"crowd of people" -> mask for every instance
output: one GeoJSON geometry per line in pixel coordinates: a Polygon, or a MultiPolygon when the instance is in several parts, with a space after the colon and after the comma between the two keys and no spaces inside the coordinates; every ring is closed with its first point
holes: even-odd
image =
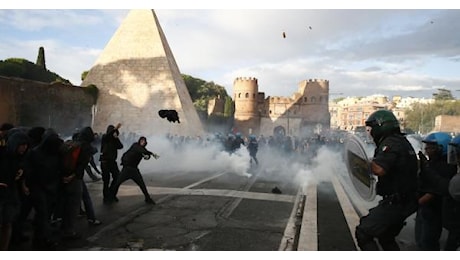
{"type": "Polygon", "coordinates": [[[54,129],[41,127],[16,127],[10,123],[5,123],[0,126],[0,250],[9,250],[12,245],[20,244],[31,239],[34,250],[51,250],[56,248],[60,240],[72,240],[80,238],[76,223],[80,214],[85,214],[89,225],[100,225],[101,221],[96,218],[96,214],[93,207],[92,200],[84,179],[85,172],[95,181],[101,180],[92,172],[91,168],[102,175],[103,187],[103,203],[112,203],[118,201],[117,195],[118,189],[125,180],[132,179],[140,188],[145,196],[145,202],[149,204],[155,204],[148,192],[138,168],[141,159],[158,158],[158,154],[146,150],[147,138],[141,136],[121,157],[122,170],[120,171],[117,164],[118,150],[122,149],[123,145],[119,138],[119,130],[121,123],[115,126],[109,125],[106,132],[99,139],[91,127],[85,127],[75,132],[69,140],[64,140],[54,129]],[[28,218],[32,218],[33,231],[31,237],[26,236],[24,225],[28,218]],[[100,171],[93,156],[100,150],[99,160],[101,167],[100,171]]]}
{"type": "Polygon", "coordinates": [[[417,154],[405,135],[401,131],[398,120],[392,112],[387,110],[378,110],[370,115],[366,122],[367,130],[376,146],[375,152],[370,164],[371,173],[378,177],[376,189],[381,198],[377,206],[370,209],[368,214],[360,218],[359,224],[356,228],[355,233],[358,245],[361,250],[382,250],[397,251],[401,249],[395,239],[404,226],[407,218],[415,213],[416,215],[415,233],[414,233],[417,249],[430,251],[441,250],[457,250],[460,245],[460,182],[460,136],[452,137],[449,133],[437,132],[431,133],[423,138],[424,152],[421,151],[417,154]],[[448,232],[448,237],[443,248],[441,248],[440,238],[444,227],[448,232]]]}
{"type": "MultiPolygon", "coordinates": [[[[158,154],[147,150],[147,137],[131,133],[124,135],[120,132],[121,124],[108,126],[105,133],[94,133],[92,127],[85,127],[75,132],[70,139],[78,146],[78,155],[73,166],[69,168],[67,162],[69,142],[61,137],[55,130],[42,127],[24,128],[5,123],[0,126],[0,250],[8,250],[12,244],[31,239],[35,250],[53,250],[60,239],[77,239],[80,235],[76,227],[77,218],[84,212],[89,225],[98,225],[102,222],[97,219],[90,194],[84,180],[85,173],[95,181],[101,181],[97,174],[102,177],[102,195],[104,205],[119,202],[117,194],[120,187],[126,180],[131,180],[138,185],[147,204],[154,205],[138,166],[143,159],[159,158],[158,154]],[[33,234],[31,238],[25,237],[24,224],[31,215],[33,219],[33,234]]],[[[371,174],[377,175],[377,194],[382,197],[378,204],[361,218],[355,232],[358,245],[361,250],[399,250],[399,246],[395,239],[402,229],[408,216],[416,213],[415,240],[419,250],[456,250],[460,245],[460,136],[453,137],[444,132],[435,132],[423,137],[424,153],[417,154],[405,135],[401,132],[398,121],[391,111],[380,110],[370,115],[366,123],[367,130],[376,148],[370,164],[371,174]],[[449,231],[446,245],[441,249],[440,240],[443,228],[449,231]]],[[[223,151],[233,154],[239,149],[247,149],[250,156],[250,163],[256,167],[264,162],[257,157],[259,151],[277,152],[291,159],[306,162],[315,157],[319,147],[326,146],[343,149],[343,139],[330,136],[313,135],[302,138],[280,135],[265,137],[231,132],[225,135],[219,133],[203,138],[166,136],[176,149],[187,143],[201,146],[216,145],[223,151]]]]}

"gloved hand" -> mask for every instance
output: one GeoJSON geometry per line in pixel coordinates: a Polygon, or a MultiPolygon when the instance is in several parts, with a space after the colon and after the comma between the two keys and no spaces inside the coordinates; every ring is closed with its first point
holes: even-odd
{"type": "Polygon", "coordinates": [[[158,159],[160,156],[156,154],[151,155],[156,159],[158,159]]]}
{"type": "Polygon", "coordinates": [[[148,154],[144,154],[143,157],[145,160],[149,160],[151,156],[148,154]]]}

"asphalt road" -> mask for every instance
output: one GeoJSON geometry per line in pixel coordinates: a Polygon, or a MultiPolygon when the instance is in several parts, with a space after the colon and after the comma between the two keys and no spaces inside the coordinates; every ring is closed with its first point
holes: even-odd
{"type": "MultiPolygon", "coordinates": [[[[260,167],[251,171],[251,175],[238,174],[229,170],[211,171],[143,173],[149,190],[157,204],[152,206],[145,204],[139,188],[129,180],[121,186],[118,196],[120,201],[111,205],[103,205],[102,200],[102,182],[87,182],[98,218],[103,222],[101,226],[90,226],[83,215],[79,220],[79,230],[82,235],[81,239],[65,241],[56,236],[60,243],[55,250],[65,251],[114,250],[163,250],[186,251],[357,251],[354,236],[354,229],[360,216],[375,202],[362,202],[353,195],[344,177],[336,173],[314,178],[298,178],[298,172],[289,171],[285,166],[270,168],[260,167]]],[[[403,250],[414,250],[413,235],[413,220],[409,219],[398,240],[403,250]]],[[[11,249],[14,250],[34,250],[28,242],[11,249]]],[[[312,168],[310,175],[319,174],[320,168],[312,168]]]]}

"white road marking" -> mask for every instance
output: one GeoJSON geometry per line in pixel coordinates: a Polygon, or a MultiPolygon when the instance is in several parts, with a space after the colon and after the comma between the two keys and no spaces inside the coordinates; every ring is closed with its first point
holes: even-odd
{"type": "Polygon", "coordinates": [[[353,238],[356,248],[359,248],[357,242],[355,235],[355,229],[358,224],[360,219],[348,197],[345,193],[343,188],[336,177],[334,176],[331,180],[339,201],[346,220],[351,234],[353,238]]]}
{"type": "Polygon", "coordinates": [[[296,222],[298,217],[297,215],[303,195],[303,189],[301,186],[298,190],[295,202],[294,203],[289,220],[286,226],[285,231],[278,250],[281,251],[294,251],[294,245],[297,228],[296,227],[296,222]]]}
{"type": "Polygon", "coordinates": [[[183,189],[187,189],[192,188],[201,184],[209,181],[210,180],[217,178],[227,173],[228,172],[224,171],[222,172],[217,174],[204,179],[189,185],[183,188],[183,189]]]}
{"type": "Polygon", "coordinates": [[[299,238],[297,251],[318,251],[317,224],[317,183],[310,181],[307,188],[306,201],[304,209],[299,238]]]}
{"type": "MultiPolygon", "coordinates": [[[[222,176],[225,172],[202,180],[182,188],[176,188],[148,186],[149,193],[156,195],[184,195],[232,197],[236,198],[284,202],[293,203],[293,209],[285,230],[279,249],[282,251],[289,251],[294,250],[293,245],[296,229],[295,225],[297,210],[299,206],[300,199],[305,193],[301,187],[296,196],[290,195],[265,193],[242,191],[219,189],[191,189],[191,188],[215,178],[222,176]]],[[[301,225],[298,244],[297,251],[318,251],[317,210],[317,182],[310,181],[306,189],[306,198],[301,225]]],[[[359,222],[359,217],[354,209],[339,180],[335,176],[331,180],[332,183],[354,241],[357,246],[354,230],[359,222]]],[[[143,207],[114,223],[106,227],[102,230],[87,240],[96,240],[104,231],[125,221],[148,210],[148,207],[143,207]]],[[[143,195],[138,186],[121,185],[118,195],[121,197],[126,196],[143,195]]],[[[165,196],[157,201],[161,201],[170,196],[165,196]]],[[[91,189],[91,183],[87,187],[91,189]]],[[[100,190],[100,187],[95,188],[100,190]]]]}
{"type": "MultiPolygon", "coordinates": [[[[287,202],[291,203],[295,201],[295,196],[291,195],[278,194],[266,193],[252,192],[231,190],[219,189],[190,189],[178,188],[160,187],[148,186],[147,188],[150,194],[157,195],[191,195],[232,197],[237,198],[247,199],[262,200],[270,201],[287,202]]],[[[142,193],[137,186],[124,186],[126,187],[121,187],[118,193],[118,197],[122,198],[124,196],[142,195],[142,193]]]]}
{"type": "MultiPolygon", "coordinates": [[[[318,251],[317,228],[317,183],[309,183],[307,190],[307,200],[305,205],[297,251],[318,251]]],[[[335,191],[352,237],[356,247],[358,248],[354,230],[359,223],[359,217],[338,179],[333,175],[330,180],[332,183],[335,191]]]]}
{"type": "MultiPolygon", "coordinates": [[[[262,193],[242,191],[228,190],[204,189],[176,188],[146,186],[150,194],[155,194],[159,195],[164,194],[168,194],[168,195],[157,200],[157,203],[165,200],[170,196],[177,195],[195,195],[218,196],[232,197],[248,199],[262,200],[286,202],[291,203],[295,201],[295,196],[290,195],[276,194],[262,193]]],[[[95,241],[106,232],[120,226],[136,216],[143,214],[151,209],[151,205],[146,205],[124,216],[104,227],[95,234],[87,239],[88,241],[93,242],[95,241]]],[[[129,185],[121,185],[117,194],[120,198],[123,196],[142,195],[142,193],[137,185],[133,186],[129,185]]],[[[186,187],[194,187],[204,182],[218,177],[226,173],[225,172],[210,177],[192,184],[186,187]]],[[[88,183],[88,190],[102,190],[102,185],[93,183],[88,183]]]]}

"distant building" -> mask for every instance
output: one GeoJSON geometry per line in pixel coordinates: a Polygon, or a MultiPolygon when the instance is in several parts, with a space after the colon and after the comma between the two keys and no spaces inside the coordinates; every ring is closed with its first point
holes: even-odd
{"type": "Polygon", "coordinates": [[[375,96],[363,97],[349,97],[338,102],[334,107],[335,108],[334,115],[334,129],[350,131],[354,131],[361,128],[365,125],[365,121],[369,116],[372,113],[377,110],[384,109],[391,109],[392,104],[387,97],[380,95],[373,95],[375,96]]]}
{"type": "Polygon", "coordinates": [[[371,95],[373,96],[361,97],[348,97],[336,103],[329,104],[331,116],[331,129],[345,130],[348,131],[353,132],[357,129],[361,129],[365,125],[365,121],[369,116],[372,113],[378,110],[384,109],[391,110],[399,121],[403,130],[406,122],[406,116],[405,111],[415,103],[429,104],[435,101],[432,99],[422,99],[409,97],[404,99],[400,96],[395,96],[390,100],[387,96],[379,95],[371,95]]]}
{"type": "Polygon", "coordinates": [[[299,83],[297,92],[293,93],[291,97],[274,96],[265,98],[265,92],[259,92],[258,80],[255,78],[236,78],[233,85],[234,92],[233,99],[235,103],[234,124],[234,132],[240,132],[245,135],[252,134],[263,135],[267,136],[274,135],[306,136],[314,132],[319,132],[330,128],[330,119],[328,99],[329,99],[329,80],[314,79],[306,80],[299,83]]]}
{"type": "Polygon", "coordinates": [[[435,125],[433,131],[438,131],[447,132],[451,133],[456,134],[460,133],[460,116],[438,115],[435,119],[435,125]]]}

